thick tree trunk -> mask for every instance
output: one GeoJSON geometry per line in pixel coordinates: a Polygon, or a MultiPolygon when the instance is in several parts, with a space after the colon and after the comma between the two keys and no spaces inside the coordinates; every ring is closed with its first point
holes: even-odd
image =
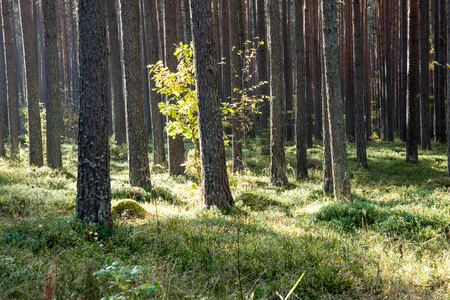
{"type": "Polygon", "coordinates": [[[30,166],[35,166],[39,167],[43,166],[43,157],[42,136],[40,115],[39,98],[38,65],[36,53],[36,45],[34,39],[34,27],[31,10],[31,4],[29,0],[20,0],[20,9],[22,24],[22,33],[23,39],[26,68],[27,102],[28,122],[29,150],[29,162],[30,166]]]}
{"type": "Polygon", "coordinates": [[[62,168],[61,138],[62,134],[62,126],[61,103],[59,88],[58,54],[57,41],[56,5],[54,1],[50,0],[42,0],[43,17],[45,34],[44,38],[45,42],[45,50],[46,98],[45,100],[47,113],[46,115],[47,123],[47,165],[51,168],[62,168]]]}
{"type": "Polygon", "coordinates": [[[353,20],[354,22],[353,31],[354,63],[354,69],[355,75],[354,79],[355,91],[355,110],[356,132],[357,154],[357,167],[368,168],[366,149],[365,129],[364,122],[364,102],[363,79],[363,67],[362,63],[363,57],[363,42],[361,34],[362,29],[361,27],[360,0],[353,0],[353,20]]]}
{"type": "Polygon", "coordinates": [[[409,30],[408,35],[409,39],[408,62],[408,87],[407,110],[407,133],[406,156],[406,160],[409,162],[418,162],[417,137],[417,103],[419,92],[419,43],[418,39],[419,33],[419,0],[410,0],[409,21],[409,30]]]}
{"type": "Polygon", "coordinates": [[[221,118],[217,64],[215,53],[213,19],[211,9],[207,1],[197,0],[191,0],[192,19],[193,31],[196,91],[199,119],[200,142],[202,169],[202,176],[201,185],[203,202],[208,207],[212,205],[221,206],[233,206],[234,204],[229,185],[225,157],[225,150],[223,142],[223,131],[221,118]]]}
{"type": "Polygon", "coordinates": [[[1,3],[2,12],[4,51],[5,49],[5,58],[7,85],[7,93],[8,115],[9,132],[10,152],[13,155],[18,152],[18,123],[16,81],[17,80],[15,63],[15,48],[12,29],[13,18],[10,12],[10,7],[9,0],[2,0],[1,3]]]}
{"type": "Polygon", "coordinates": [[[351,201],[351,189],[348,171],[348,166],[345,142],[345,133],[342,96],[340,79],[339,52],[337,38],[336,5],[336,0],[323,0],[323,32],[324,40],[323,42],[324,50],[325,72],[327,96],[327,109],[329,126],[330,144],[330,148],[332,165],[334,192],[335,200],[346,200],[351,201]]]}
{"type": "Polygon", "coordinates": [[[266,4],[268,36],[268,45],[270,58],[270,170],[270,181],[272,185],[283,185],[287,183],[287,179],[285,169],[285,159],[283,135],[283,84],[282,65],[281,34],[279,8],[279,0],[267,0],[266,4]]]}
{"type": "Polygon", "coordinates": [[[420,17],[420,68],[420,116],[421,124],[420,128],[421,136],[421,144],[422,150],[431,150],[431,140],[430,133],[431,129],[430,110],[430,101],[429,96],[430,92],[429,67],[429,34],[430,30],[429,23],[429,1],[420,1],[419,5],[420,17]]]}
{"type": "Polygon", "coordinates": [[[109,163],[108,122],[107,77],[107,41],[106,32],[105,1],[94,1],[80,0],[78,9],[79,13],[80,43],[80,108],[78,149],[78,174],[76,207],[77,217],[88,222],[111,225],[112,221],[111,212],[111,205],[109,163]]]}
{"type": "Polygon", "coordinates": [[[296,137],[296,145],[297,179],[303,178],[308,175],[307,164],[306,139],[306,109],[305,72],[305,64],[306,66],[305,57],[304,41],[303,26],[303,0],[298,0],[295,4],[295,22],[296,70],[296,121],[295,125],[296,137]]]}
{"type": "Polygon", "coordinates": [[[121,28],[121,32],[123,59],[123,70],[126,111],[127,143],[130,185],[134,186],[151,186],[150,177],[144,121],[142,109],[142,86],[140,70],[141,63],[140,56],[139,17],[139,4],[138,0],[120,0],[120,11],[122,24],[121,28]]]}
{"type": "MultiPolygon", "coordinates": [[[[168,69],[174,72],[177,68],[177,61],[174,55],[177,42],[177,30],[175,30],[177,25],[176,12],[176,4],[175,2],[180,0],[164,0],[164,47],[165,51],[164,54],[165,64],[168,69]]],[[[169,172],[171,176],[182,175],[184,172],[184,168],[182,165],[184,161],[184,140],[182,136],[178,134],[174,139],[168,134],[168,158],[169,172]]],[[[167,120],[171,120],[169,116],[167,120]]]]}

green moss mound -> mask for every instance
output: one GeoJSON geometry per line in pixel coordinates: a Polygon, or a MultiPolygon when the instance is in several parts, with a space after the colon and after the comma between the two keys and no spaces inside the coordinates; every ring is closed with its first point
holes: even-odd
{"type": "Polygon", "coordinates": [[[128,217],[139,218],[144,218],[147,212],[139,203],[134,200],[130,199],[122,199],[113,204],[111,208],[113,218],[120,218],[125,211],[127,210],[127,215],[128,217]]]}

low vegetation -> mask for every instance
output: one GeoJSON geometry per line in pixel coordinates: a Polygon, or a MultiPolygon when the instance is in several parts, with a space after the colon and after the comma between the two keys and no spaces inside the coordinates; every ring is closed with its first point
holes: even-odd
{"type": "Polygon", "coordinates": [[[133,199],[146,210],[145,215],[122,211],[117,215],[112,229],[82,223],[74,218],[76,187],[76,150],[71,143],[64,144],[64,169],[57,171],[44,168],[29,168],[26,164],[26,153],[21,153],[22,158],[0,160],[0,299],[200,299],[279,299],[285,297],[303,274],[290,299],[450,299],[450,181],[446,175],[447,162],[445,146],[435,144],[432,151],[419,152],[419,164],[405,163],[405,145],[401,143],[370,142],[368,146],[369,170],[357,170],[354,144],[347,145],[354,202],[334,202],[332,195],[324,195],[321,189],[321,144],[317,143],[307,152],[311,161],[310,176],[300,182],[295,181],[295,145],[289,143],[286,148],[289,183],[281,188],[268,186],[268,156],[261,156],[258,143],[250,141],[245,156],[247,169],[245,173],[229,176],[237,206],[234,211],[207,210],[201,202],[195,176],[189,175],[170,178],[164,165],[152,166],[152,191],[131,187],[128,183],[125,148],[113,146],[111,166],[113,206],[118,200],[133,199]]]}

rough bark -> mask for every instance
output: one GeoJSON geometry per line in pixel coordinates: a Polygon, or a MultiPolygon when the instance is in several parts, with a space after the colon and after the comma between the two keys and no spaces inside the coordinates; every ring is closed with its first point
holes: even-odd
{"type": "Polygon", "coordinates": [[[277,186],[286,184],[287,180],[285,168],[285,159],[283,135],[283,84],[282,65],[281,34],[279,8],[279,0],[267,0],[266,4],[268,36],[268,43],[270,66],[270,167],[269,171],[271,184],[277,186]]]}
{"type": "Polygon", "coordinates": [[[353,28],[354,64],[354,71],[355,75],[354,79],[355,93],[355,108],[356,116],[355,115],[356,126],[357,159],[357,167],[368,168],[366,149],[365,129],[364,122],[364,107],[363,74],[363,67],[362,63],[363,57],[363,42],[361,32],[361,25],[360,0],[353,0],[353,18],[354,24],[353,28]]]}
{"type": "Polygon", "coordinates": [[[41,167],[43,164],[43,157],[42,136],[40,115],[39,98],[38,67],[36,52],[36,44],[34,38],[34,27],[31,10],[31,4],[29,0],[20,0],[20,9],[22,24],[22,31],[26,69],[26,77],[27,93],[26,97],[27,101],[28,126],[29,146],[29,162],[30,166],[34,166],[41,167]]]}
{"type": "Polygon", "coordinates": [[[99,1],[80,0],[78,9],[79,13],[80,43],[80,110],[78,144],[78,173],[76,207],[77,217],[88,222],[110,225],[112,221],[111,214],[111,206],[109,162],[108,125],[107,71],[107,64],[108,55],[106,31],[105,2],[99,1]]]}
{"type": "Polygon", "coordinates": [[[409,30],[408,35],[409,39],[408,62],[408,84],[407,107],[407,132],[406,155],[406,160],[409,162],[418,162],[417,137],[417,104],[419,92],[419,43],[418,39],[419,35],[419,0],[410,0],[409,18],[409,30]]]}
{"type": "Polygon", "coordinates": [[[44,28],[45,32],[44,38],[45,42],[45,55],[46,97],[45,102],[46,106],[47,134],[47,165],[51,168],[62,168],[61,138],[62,134],[62,126],[61,103],[59,88],[58,54],[57,41],[56,7],[55,2],[51,0],[43,0],[42,3],[44,28]]]}
{"type": "Polygon", "coordinates": [[[420,26],[420,119],[421,123],[420,127],[421,137],[421,146],[422,150],[431,150],[431,140],[430,133],[431,129],[430,110],[430,100],[429,93],[430,95],[429,64],[429,34],[430,30],[429,23],[429,1],[419,1],[419,8],[420,14],[419,18],[420,26]]]}
{"type": "MultiPolygon", "coordinates": [[[[149,74],[150,96],[150,106],[151,122],[152,134],[153,156],[153,164],[160,164],[166,161],[164,145],[164,137],[163,117],[159,109],[158,105],[161,100],[160,94],[155,90],[154,91],[155,83],[151,78],[153,74],[149,74]]],[[[146,28],[147,58],[146,64],[155,64],[159,59],[158,39],[156,18],[153,17],[156,15],[155,6],[148,0],[144,0],[145,24],[146,28]]]]}
{"type": "Polygon", "coordinates": [[[296,116],[295,120],[296,142],[297,179],[303,178],[308,175],[307,164],[306,141],[306,121],[305,74],[305,52],[304,45],[303,22],[303,0],[298,0],[295,4],[295,21],[296,71],[296,116]]]}
{"type": "Polygon", "coordinates": [[[9,0],[1,0],[2,16],[3,40],[4,44],[7,85],[8,122],[9,126],[9,131],[10,153],[14,155],[18,152],[18,123],[17,104],[16,81],[17,80],[15,63],[15,48],[12,30],[13,17],[10,12],[10,7],[9,0]]]}
{"type": "Polygon", "coordinates": [[[142,100],[142,84],[140,70],[141,63],[140,56],[139,15],[139,0],[120,0],[121,28],[121,33],[123,60],[122,69],[124,80],[126,115],[127,143],[130,185],[135,186],[151,186],[150,177],[144,121],[142,109],[143,105],[142,100]]]}
{"type": "Polygon", "coordinates": [[[327,107],[330,141],[330,147],[332,166],[334,194],[335,200],[344,200],[351,201],[351,189],[348,170],[347,156],[345,142],[345,127],[343,115],[344,110],[343,105],[341,89],[341,80],[339,60],[339,52],[337,38],[336,5],[336,1],[332,0],[323,0],[323,40],[325,68],[327,107]]]}
{"type": "MultiPolygon", "coordinates": [[[[177,25],[176,12],[176,0],[164,0],[164,45],[165,53],[164,51],[165,66],[173,72],[177,70],[177,60],[174,54],[177,41],[177,30],[175,30],[177,25]]],[[[174,139],[169,134],[168,139],[168,158],[169,174],[172,176],[180,175],[184,173],[184,167],[182,165],[184,161],[184,140],[182,136],[178,134],[174,139]]],[[[169,116],[167,120],[171,120],[169,116]]]]}
{"type": "Polygon", "coordinates": [[[193,32],[196,93],[198,109],[202,171],[201,189],[203,201],[206,206],[216,205],[217,206],[233,206],[234,204],[229,185],[226,167],[225,152],[223,141],[223,132],[220,107],[218,73],[214,42],[214,37],[213,18],[211,8],[208,1],[198,0],[191,0],[191,5],[193,32]]]}
{"type": "Polygon", "coordinates": [[[113,112],[114,136],[115,140],[118,145],[126,143],[126,129],[125,106],[123,88],[122,74],[121,70],[120,49],[119,30],[117,22],[117,15],[115,7],[115,0],[107,0],[106,2],[107,12],[106,10],[107,16],[108,35],[109,55],[109,65],[112,87],[113,96],[112,100],[113,112]]]}

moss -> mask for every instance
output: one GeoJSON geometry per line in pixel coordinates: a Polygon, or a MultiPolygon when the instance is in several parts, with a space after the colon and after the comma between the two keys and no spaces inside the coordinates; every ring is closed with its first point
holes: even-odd
{"type": "Polygon", "coordinates": [[[130,199],[123,199],[114,203],[111,208],[112,212],[113,218],[120,218],[123,213],[127,210],[128,216],[131,217],[140,218],[144,218],[147,212],[139,203],[134,200],[130,199]]]}

